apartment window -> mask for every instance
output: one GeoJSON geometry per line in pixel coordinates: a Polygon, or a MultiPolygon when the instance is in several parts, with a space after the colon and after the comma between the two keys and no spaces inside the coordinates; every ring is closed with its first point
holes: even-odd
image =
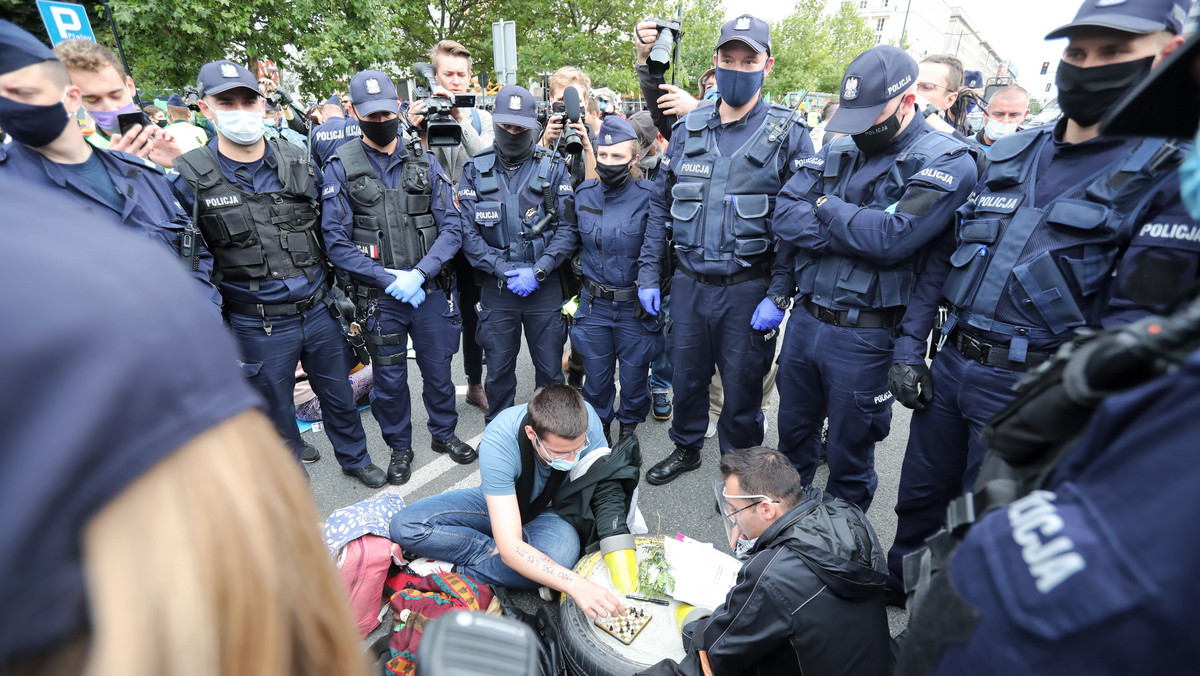
{"type": "Polygon", "coordinates": [[[876,43],[877,45],[881,44],[881,35],[877,34],[876,37],[876,43]]]}
{"type": "Polygon", "coordinates": [[[884,30],[886,18],[879,18],[877,24],[877,28],[876,30],[881,32],[884,30]]]}
{"type": "Polygon", "coordinates": [[[889,5],[889,0],[882,0],[882,7],[887,8],[889,5]]]}
{"type": "Polygon", "coordinates": [[[868,4],[868,0],[860,0],[859,4],[859,8],[862,9],[866,9],[868,4]]]}

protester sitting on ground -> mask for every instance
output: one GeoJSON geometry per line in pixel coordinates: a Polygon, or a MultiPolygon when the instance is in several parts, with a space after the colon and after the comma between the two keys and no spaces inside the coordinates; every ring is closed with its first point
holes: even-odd
{"type": "Polygon", "coordinates": [[[0,331],[0,445],[4,455],[0,497],[0,673],[193,676],[367,675],[352,617],[317,528],[318,514],[298,463],[292,463],[238,367],[236,347],[178,261],[161,247],[19,180],[0,181],[0,201],[8,207],[4,246],[0,248],[0,283],[11,289],[37,278],[39,294],[15,294],[7,307],[30,323],[19,331],[0,331]],[[72,242],[70,247],[46,247],[46,241],[72,242]]]}
{"type": "Polygon", "coordinates": [[[863,513],[853,504],[828,495],[815,486],[805,486],[788,459],[777,450],[759,446],[729,452],[721,457],[720,468],[723,479],[721,508],[727,520],[732,546],[748,546],[750,555],[723,605],[710,612],[698,607],[681,620],[687,657],[680,663],[666,659],[642,673],[651,675],[760,674],[884,675],[892,666],[889,631],[883,597],[886,564],[878,539],[863,513]]]}
{"type": "MultiPolygon", "coordinates": [[[[294,392],[294,400],[297,420],[304,422],[316,422],[322,420],[321,405],[319,399],[308,382],[308,376],[299,363],[296,368],[296,384],[294,392]]],[[[349,378],[353,395],[356,402],[360,407],[369,404],[368,396],[373,386],[373,373],[371,365],[357,364],[350,374],[349,378]]]]}
{"type": "Polygon", "coordinates": [[[576,390],[560,382],[538,390],[527,404],[506,408],[486,427],[478,450],[482,486],[449,492],[419,500],[396,514],[391,524],[391,538],[407,552],[453,564],[453,572],[465,574],[482,583],[517,589],[533,589],[542,586],[568,594],[591,618],[625,612],[621,604],[611,592],[572,571],[581,550],[592,551],[599,545],[608,555],[610,538],[629,538],[628,517],[641,461],[635,443],[621,444],[603,463],[594,461],[583,475],[571,470],[589,461],[588,455],[605,452],[605,438],[600,418],[576,390]]]}

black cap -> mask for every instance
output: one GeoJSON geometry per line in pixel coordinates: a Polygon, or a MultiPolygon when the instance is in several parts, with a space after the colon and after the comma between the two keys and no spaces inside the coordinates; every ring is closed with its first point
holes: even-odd
{"type": "Polygon", "coordinates": [[[722,27],[718,44],[716,48],[719,49],[727,43],[733,41],[738,41],[742,42],[758,53],[765,51],[770,55],[771,47],[770,29],[766,22],[749,14],[744,14],[725,23],[722,27]]]}
{"type": "Polygon", "coordinates": [[[1200,87],[1197,83],[1196,67],[1200,61],[1200,34],[1195,34],[1152,71],[1150,75],[1128,91],[1102,120],[1100,130],[1105,136],[1130,137],[1146,136],[1187,139],[1192,138],[1200,127],[1200,87]]]}
{"type": "Polygon", "coordinates": [[[495,106],[493,114],[493,122],[500,124],[513,124],[532,129],[538,128],[536,103],[531,93],[521,85],[507,85],[498,92],[495,99],[495,106]]]}
{"type": "Polygon", "coordinates": [[[826,131],[848,134],[858,134],[872,126],[891,100],[907,91],[916,80],[919,70],[918,63],[901,48],[890,45],[879,45],[864,52],[854,59],[848,67],[841,85],[839,107],[826,124],[826,131]]]}
{"type": "Polygon", "coordinates": [[[349,91],[352,104],[358,116],[362,117],[381,111],[399,113],[398,93],[391,79],[385,74],[380,71],[372,70],[365,70],[355,74],[351,81],[349,91]]]}
{"type": "Polygon", "coordinates": [[[252,91],[261,96],[257,80],[245,67],[227,60],[223,59],[206,63],[200,70],[197,84],[200,96],[205,96],[220,93],[239,87],[243,87],[252,91]]]}
{"type": "Polygon", "coordinates": [[[6,309],[27,323],[22,330],[0,330],[0,447],[3,451],[0,499],[0,666],[63,642],[87,628],[86,583],[82,558],[83,535],[92,517],[151,468],[203,432],[260,402],[238,367],[238,348],[199,285],[160,244],[121,228],[61,197],[11,177],[0,183],[0,200],[8,212],[0,255],[0,281],[7,289],[36,277],[40,294],[11,294],[6,309]],[[47,247],[53,241],[73,243],[71,247],[47,247]],[[112,265],[115,260],[137,261],[137,265],[112,265]],[[88,284],[74,284],[77,275],[88,279],[88,284]]]}
{"type": "Polygon", "coordinates": [[[58,60],[51,49],[25,30],[7,20],[0,19],[0,74],[8,73],[32,65],[50,60],[58,60]]]}
{"type": "Polygon", "coordinates": [[[1186,0],[1085,0],[1072,21],[1048,33],[1044,39],[1050,40],[1068,37],[1072,29],[1083,27],[1101,27],[1139,34],[1143,34],[1167,30],[1177,35],[1181,33],[1191,3],[1186,0]]]}

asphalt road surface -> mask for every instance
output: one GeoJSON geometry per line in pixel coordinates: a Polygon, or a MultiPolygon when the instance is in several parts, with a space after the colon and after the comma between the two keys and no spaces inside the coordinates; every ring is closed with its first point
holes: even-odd
{"type": "MultiPolygon", "coordinates": [[[[321,461],[306,467],[311,477],[311,485],[322,519],[334,510],[355,503],[383,491],[399,492],[407,504],[445,491],[479,485],[478,463],[458,466],[448,456],[430,451],[431,438],[426,426],[427,416],[422,403],[420,374],[413,360],[409,360],[409,383],[413,405],[413,449],[415,453],[412,476],[407,485],[369,489],[353,478],[343,475],[334,458],[329,441],[322,431],[309,431],[302,436],[321,451],[321,461]]],[[[711,480],[718,472],[719,447],[716,436],[705,441],[702,467],[664,486],[652,486],[644,481],[639,486],[639,505],[651,534],[672,535],[681,533],[724,549],[724,531],[714,507],[711,480]]],[[[876,447],[876,469],[880,481],[868,516],[886,553],[895,535],[896,519],[893,512],[910,418],[910,411],[895,403],[890,435],[876,447]]],[[[475,448],[484,430],[483,412],[465,402],[466,381],[459,352],[454,359],[454,379],[458,387],[458,436],[475,448]]],[[[673,444],[668,437],[670,421],[656,421],[651,418],[637,429],[643,457],[643,472],[671,452],[673,444]]],[[[386,470],[391,454],[369,409],[361,412],[373,463],[386,470]]],[[[516,402],[527,402],[534,389],[534,371],[524,347],[517,366],[518,385],[516,402]]],[[[778,447],[777,423],[778,405],[776,396],[766,414],[768,424],[765,445],[778,447]]],[[[905,626],[904,611],[889,607],[889,622],[893,636],[905,626]]],[[[514,597],[528,611],[537,601],[536,594],[521,594],[514,597]]],[[[814,484],[823,487],[828,473],[824,464],[818,469],[814,484]]]]}

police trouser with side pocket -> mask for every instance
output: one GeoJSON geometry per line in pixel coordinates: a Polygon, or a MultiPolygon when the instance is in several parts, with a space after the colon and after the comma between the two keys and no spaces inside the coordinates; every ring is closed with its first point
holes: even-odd
{"type": "Polygon", "coordinates": [[[484,350],[488,365],[485,381],[485,390],[490,408],[485,415],[486,423],[514,403],[517,383],[515,369],[523,329],[535,372],[535,388],[564,381],[561,364],[566,334],[566,325],[561,309],[563,298],[558,273],[553,273],[540,283],[537,290],[523,298],[508,290],[507,285],[494,278],[487,279],[482,287],[478,311],[479,320],[477,341],[484,350]]]}
{"type": "Polygon", "coordinates": [[[874,444],[887,436],[890,427],[892,398],[887,385],[887,373],[893,361],[893,334],[891,328],[862,328],[839,326],[820,321],[801,305],[791,311],[778,366],[776,383],[779,394],[779,448],[798,470],[804,485],[812,482],[818,464],[823,420],[828,417],[827,461],[829,470],[826,492],[856,504],[866,513],[878,482],[874,467],[874,444]]]}
{"type": "Polygon", "coordinates": [[[663,340],[660,317],[637,318],[640,303],[636,300],[618,301],[593,298],[585,287],[575,316],[577,321],[570,329],[572,349],[581,356],[586,376],[583,389],[584,399],[593,406],[603,422],[608,423],[615,417],[621,423],[644,423],[651,406],[650,388],[648,378],[650,363],[660,351],[663,340]],[[617,376],[618,362],[621,386],[620,407],[614,414],[616,391],[614,380],[617,376]]]}
{"type": "Polygon", "coordinates": [[[672,282],[672,325],[669,349],[674,370],[674,413],[669,438],[678,445],[691,450],[702,449],[708,422],[708,391],[716,367],[725,375],[725,403],[718,422],[719,444],[722,453],[761,444],[764,436],[762,410],[762,383],[774,356],[775,340],[753,330],[750,323],[755,308],[766,296],[767,276],[726,285],[709,284],[693,279],[678,268],[672,282]]]}
{"type": "Polygon", "coordinates": [[[366,447],[366,437],[348,378],[349,372],[345,355],[346,340],[340,325],[325,304],[320,303],[299,315],[270,317],[271,333],[267,335],[261,317],[229,312],[228,321],[241,352],[243,373],[265,399],[269,418],[296,458],[300,459],[303,443],[296,422],[294,401],[295,369],[298,362],[303,366],[313,390],[321,401],[323,426],[340,466],[350,470],[362,468],[371,462],[366,447]]]}
{"type": "Polygon", "coordinates": [[[963,356],[952,344],[946,344],[932,360],[931,374],[934,384],[934,399],[924,410],[913,412],[898,492],[896,538],[888,553],[889,585],[903,589],[903,556],[924,546],[926,539],[937,531],[945,521],[947,505],[955,498],[973,488],[986,450],[981,434],[986,423],[1017,396],[1012,388],[1023,373],[984,365],[963,356]]]}
{"type": "Polygon", "coordinates": [[[408,380],[407,337],[411,338],[422,381],[422,398],[428,414],[428,429],[433,439],[446,439],[455,433],[457,421],[456,391],[451,374],[451,361],[458,348],[460,326],[447,316],[449,309],[445,293],[437,288],[426,290],[426,298],[417,308],[389,297],[379,299],[377,315],[369,323],[369,331],[403,336],[397,345],[378,345],[378,354],[394,358],[394,363],[385,365],[374,359],[374,384],[371,394],[372,413],[379,424],[382,435],[389,448],[396,450],[410,449],[412,440],[411,413],[411,398],[408,380]]]}

